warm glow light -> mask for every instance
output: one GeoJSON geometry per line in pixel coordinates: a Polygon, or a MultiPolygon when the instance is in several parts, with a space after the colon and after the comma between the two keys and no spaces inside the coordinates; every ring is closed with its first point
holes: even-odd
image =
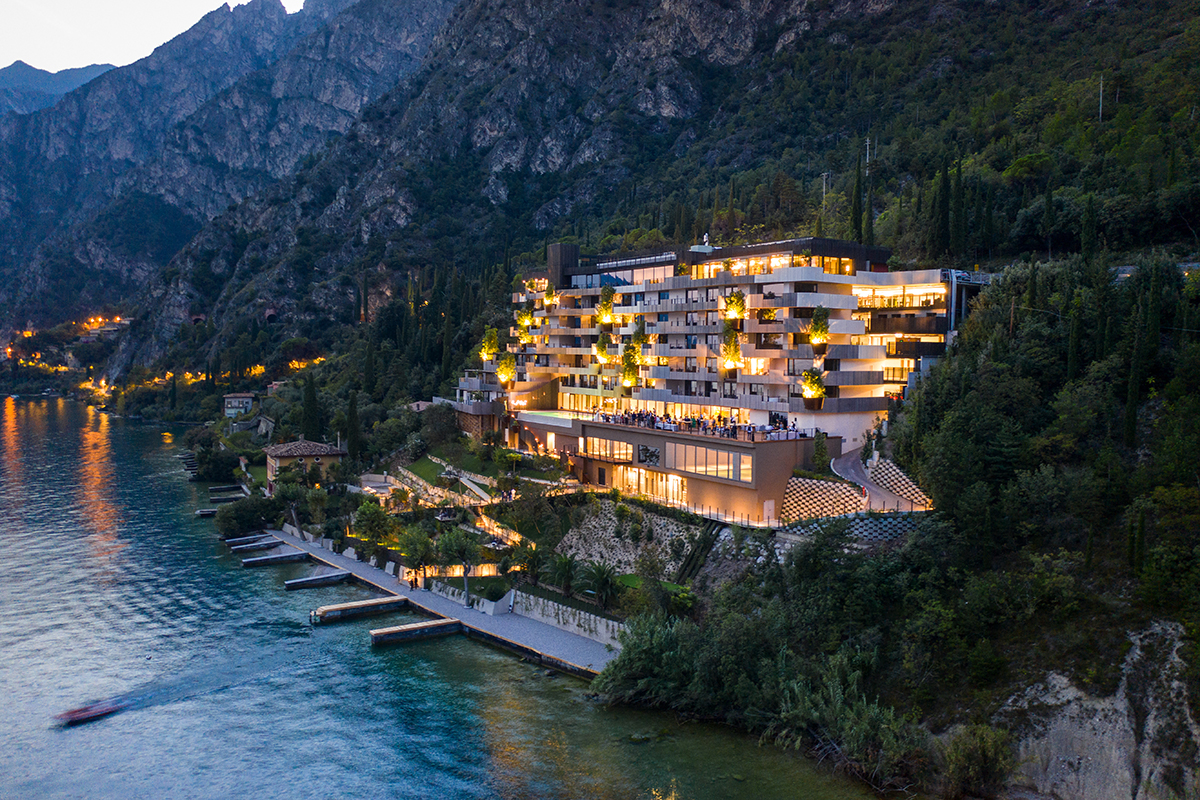
{"type": "Polygon", "coordinates": [[[732,369],[738,366],[738,362],[728,359],[724,361],[724,367],[727,369],[732,369]]]}
{"type": "Polygon", "coordinates": [[[734,319],[738,319],[738,314],[734,309],[730,308],[731,309],[727,309],[727,319],[733,320],[734,319]]]}
{"type": "Polygon", "coordinates": [[[610,314],[603,314],[601,317],[601,322],[604,324],[609,324],[613,322],[613,316],[610,314]]]}
{"type": "Polygon", "coordinates": [[[626,378],[622,380],[625,387],[632,387],[635,381],[629,378],[626,378]]]}

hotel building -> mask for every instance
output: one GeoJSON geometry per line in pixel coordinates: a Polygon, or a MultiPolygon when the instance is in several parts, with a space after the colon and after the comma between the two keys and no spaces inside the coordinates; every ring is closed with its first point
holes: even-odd
{"type": "Polygon", "coordinates": [[[488,354],[483,367],[461,379],[453,404],[468,433],[503,428],[512,446],[566,454],[581,481],[638,494],[712,515],[764,524],[776,523],[793,467],[811,468],[817,431],[825,433],[830,457],[861,447],[863,434],[887,415],[889,399],[901,396],[907,383],[943,355],[949,335],[988,276],[948,270],[888,272],[889,249],[827,239],[805,238],[725,248],[702,246],[680,253],[582,258],[577,244],[550,245],[546,271],[525,276],[525,288],[513,296],[515,324],[507,354],[488,354]]]}

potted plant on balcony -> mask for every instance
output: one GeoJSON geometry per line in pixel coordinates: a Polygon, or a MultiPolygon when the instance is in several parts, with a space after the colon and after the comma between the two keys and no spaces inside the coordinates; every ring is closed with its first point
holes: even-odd
{"type": "Polygon", "coordinates": [[[637,384],[638,378],[638,371],[640,359],[640,347],[636,347],[632,343],[625,346],[622,353],[622,363],[621,367],[622,379],[622,385],[627,389],[631,388],[637,384]]]}
{"type": "Polygon", "coordinates": [[[480,347],[480,355],[482,360],[486,362],[494,358],[499,351],[498,330],[492,327],[487,327],[483,340],[480,347]]]}
{"type": "Polygon", "coordinates": [[[740,290],[735,290],[725,297],[725,316],[727,320],[740,320],[746,316],[746,298],[744,293],[740,290]]]}
{"type": "Polygon", "coordinates": [[[815,355],[824,355],[826,351],[829,337],[829,310],[819,305],[814,309],[809,327],[809,340],[815,355]]]}
{"type": "Polygon", "coordinates": [[[609,348],[612,343],[612,336],[607,332],[601,332],[594,347],[594,354],[597,362],[603,365],[608,363],[610,359],[609,354],[609,348]]]}
{"type": "Polygon", "coordinates": [[[721,347],[721,358],[724,369],[731,370],[738,368],[743,364],[740,349],[740,341],[738,331],[730,320],[726,320],[721,347]]]}
{"type": "Polygon", "coordinates": [[[498,380],[502,383],[507,383],[513,380],[516,375],[516,361],[513,353],[505,353],[500,359],[497,366],[496,375],[498,380]]]}
{"type": "Polygon", "coordinates": [[[815,369],[810,369],[803,372],[801,378],[801,385],[805,410],[818,411],[822,409],[826,391],[821,372],[815,369]]]}
{"type": "Polygon", "coordinates": [[[614,308],[615,290],[611,285],[605,285],[601,290],[600,299],[597,309],[597,316],[599,323],[605,325],[612,324],[615,320],[614,308]]]}

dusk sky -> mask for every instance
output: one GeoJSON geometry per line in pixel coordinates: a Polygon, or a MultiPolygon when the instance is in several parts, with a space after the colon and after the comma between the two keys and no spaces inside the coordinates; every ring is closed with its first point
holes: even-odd
{"type": "MultiPolygon", "coordinates": [[[[223,5],[220,0],[52,0],[7,0],[0,29],[0,68],[18,60],[51,72],[98,63],[107,63],[123,66],[150,54],[152,50],[190,27],[206,13],[223,5]]],[[[301,9],[304,0],[282,0],[290,13],[301,9]]]]}

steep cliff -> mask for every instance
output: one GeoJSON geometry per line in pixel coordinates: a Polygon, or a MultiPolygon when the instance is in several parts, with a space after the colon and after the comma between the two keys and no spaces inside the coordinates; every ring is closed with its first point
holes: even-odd
{"type": "Polygon", "coordinates": [[[714,120],[728,101],[710,75],[755,63],[809,31],[839,19],[868,20],[891,9],[891,3],[843,3],[817,12],[806,2],[721,3],[708,0],[667,0],[655,3],[596,3],[492,2],[477,0],[459,5],[433,42],[422,69],[364,112],[360,120],[314,164],[214,220],[177,258],[168,275],[169,285],[152,286],[145,305],[160,310],[146,339],[132,338],[112,369],[161,358],[189,312],[206,313],[220,324],[262,308],[273,307],[296,328],[347,312],[355,292],[347,281],[334,280],[343,270],[423,265],[435,250],[439,258],[477,265],[496,258],[489,250],[511,230],[544,230],[606,196],[644,165],[658,167],[714,120]],[[234,248],[236,231],[254,232],[249,247],[234,248]]]}
{"type": "Polygon", "coordinates": [[[0,214],[6,233],[0,236],[0,274],[15,274],[0,290],[0,306],[15,310],[17,323],[71,311],[77,298],[80,308],[124,300],[167,262],[153,256],[168,242],[183,243],[203,222],[238,200],[294,169],[298,161],[349,127],[363,105],[392,87],[400,76],[416,67],[455,0],[331,0],[306,5],[305,11],[288,17],[277,0],[257,0],[249,5],[212,12],[187,33],[155,51],[148,59],[113,73],[25,123],[0,132],[0,141],[9,141],[7,164],[0,161],[0,214]],[[128,227],[161,226],[163,218],[176,223],[151,243],[139,236],[131,249],[128,227]]]}

